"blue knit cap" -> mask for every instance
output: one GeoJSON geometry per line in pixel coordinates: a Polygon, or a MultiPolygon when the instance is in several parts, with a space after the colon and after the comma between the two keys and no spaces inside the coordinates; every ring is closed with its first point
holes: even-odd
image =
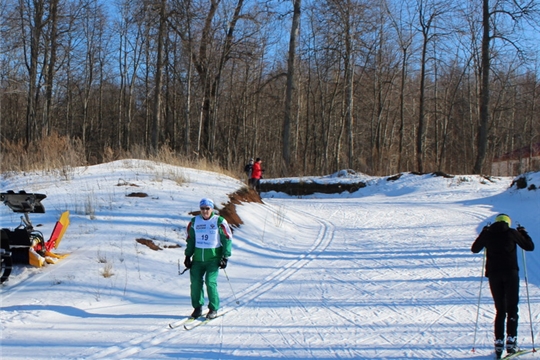
{"type": "Polygon", "coordinates": [[[207,198],[202,198],[200,202],[199,207],[209,207],[213,209],[214,207],[214,203],[211,199],[207,198]]]}

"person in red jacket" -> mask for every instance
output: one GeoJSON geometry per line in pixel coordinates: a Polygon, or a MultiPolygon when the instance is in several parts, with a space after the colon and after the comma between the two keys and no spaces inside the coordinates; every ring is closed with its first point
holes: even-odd
{"type": "Polygon", "coordinates": [[[251,176],[251,187],[259,193],[260,193],[260,180],[262,177],[262,172],[264,171],[262,168],[262,160],[258,157],[253,165],[251,176]]]}
{"type": "Polygon", "coordinates": [[[517,250],[518,246],[527,251],[534,251],[534,244],[524,227],[519,226],[515,229],[511,228],[511,218],[505,214],[499,214],[492,225],[485,226],[470,248],[473,253],[478,253],[485,248],[486,264],[485,276],[489,278],[489,284],[496,310],[494,325],[496,359],[501,359],[504,346],[505,324],[506,321],[506,349],[508,354],[513,354],[519,350],[517,342],[519,289],[519,270],[517,256],[517,250]]]}

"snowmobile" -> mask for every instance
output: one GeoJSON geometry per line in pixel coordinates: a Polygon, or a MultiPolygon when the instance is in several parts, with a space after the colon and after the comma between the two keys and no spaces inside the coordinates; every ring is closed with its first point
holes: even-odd
{"type": "Polygon", "coordinates": [[[65,211],[60,217],[55,226],[48,241],[45,241],[42,233],[35,229],[29,217],[29,213],[45,213],[45,209],[41,201],[46,198],[45,194],[8,191],[4,193],[0,193],[0,200],[15,213],[22,213],[20,225],[14,229],[4,228],[1,229],[1,240],[0,253],[1,259],[0,280],[0,284],[6,281],[10,276],[13,264],[29,264],[33,266],[40,267],[47,263],[53,263],[68,255],[61,255],[53,253],[53,249],[58,247],[66,230],[69,225],[69,211],[65,211]]]}

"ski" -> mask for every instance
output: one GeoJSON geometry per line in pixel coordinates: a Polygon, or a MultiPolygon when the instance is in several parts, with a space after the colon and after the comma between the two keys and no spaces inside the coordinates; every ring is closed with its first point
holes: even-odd
{"type": "Polygon", "coordinates": [[[189,317],[186,319],[185,319],[174,322],[169,323],[169,325],[168,325],[170,329],[175,329],[185,324],[187,324],[195,321],[196,319],[197,318],[189,317]]]}
{"type": "Polygon", "coordinates": [[[532,350],[520,350],[513,354],[509,354],[505,356],[504,356],[500,359],[506,359],[504,360],[512,359],[516,358],[520,356],[528,353],[532,353],[534,351],[532,350]]]}
{"type": "MultiPolygon", "coordinates": [[[[206,317],[202,315],[197,318],[190,317],[169,323],[168,326],[171,329],[176,329],[183,326],[185,330],[191,330],[202,325],[206,324],[216,318],[210,319],[206,318],[206,317]]],[[[215,318],[221,317],[233,309],[227,309],[219,313],[215,318]]]]}
{"type": "Polygon", "coordinates": [[[206,324],[211,321],[215,319],[216,318],[212,319],[205,318],[199,321],[192,321],[184,324],[184,329],[188,331],[192,330],[198,327],[206,324]]]}
{"type": "Polygon", "coordinates": [[[224,311],[226,312],[219,313],[216,317],[211,319],[207,318],[205,318],[200,321],[191,322],[187,323],[184,323],[184,329],[188,331],[192,330],[200,326],[201,326],[205,325],[214,320],[221,317],[221,316],[225,315],[228,311],[224,311]]]}

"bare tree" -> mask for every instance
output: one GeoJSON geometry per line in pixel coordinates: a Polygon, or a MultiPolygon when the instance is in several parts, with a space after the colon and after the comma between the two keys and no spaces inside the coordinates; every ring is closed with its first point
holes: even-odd
{"type": "Polygon", "coordinates": [[[39,72],[40,57],[42,53],[41,41],[43,37],[43,32],[47,21],[46,16],[46,2],[43,0],[26,1],[22,0],[19,3],[19,15],[20,27],[22,31],[22,38],[25,57],[25,63],[28,74],[28,89],[26,103],[26,146],[28,147],[38,136],[37,111],[37,104],[39,100],[40,85],[39,72]]]}
{"type": "Polygon", "coordinates": [[[81,17],[80,22],[83,33],[84,53],[83,67],[84,71],[81,77],[84,83],[81,93],[82,116],[81,139],[84,146],[86,144],[89,131],[92,137],[95,130],[95,114],[91,108],[91,104],[96,100],[94,93],[95,86],[98,78],[98,57],[102,48],[104,39],[104,20],[103,10],[96,0],[83,0],[81,3],[81,17]]]}
{"type": "Polygon", "coordinates": [[[524,43],[520,26],[534,26],[536,1],[496,0],[485,2],[486,17],[475,1],[444,2],[440,0],[327,0],[323,1],[279,0],[253,1],[237,0],[120,0],[112,5],[119,15],[106,17],[101,0],[0,0],[0,146],[10,139],[34,147],[42,137],[57,132],[85,145],[85,155],[91,163],[132,151],[143,156],[169,145],[173,151],[214,161],[233,170],[250,155],[267,158],[267,177],[290,173],[326,174],[342,167],[378,174],[411,170],[427,171],[431,166],[445,172],[486,171],[494,156],[537,142],[540,134],[538,76],[524,43]],[[470,5],[462,17],[454,16],[453,7],[470,5]],[[454,38],[444,32],[454,19],[454,38]]]}
{"type": "Polygon", "coordinates": [[[224,30],[223,34],[220,34],[221,28],[216,28],[217,17],[221,0],[210,0],[210,4],[197,4],[190,0],[177,0],[174,11],[175,19],[171,21],[173,28],[182,39],[186,52],[191,55],[193,65],[199,76],[203,95],[201,100],[200,123],[200,132],[197,150],[197,154],[212,157],[215,143],[217,114],[217,104],[218,92],[225,64],[230,60],[235,41],[235,32],[237,24],[243,18],[242,11],[245,0],[237,0],[228,19],[222,19],[227,25],[224,30]],[[223,36],[220,40],[218,33],[223,36]],[[199,29],[198,33],[193,29],[199,29]],[[202,13],[204,17],[198,15],[202,13]]]}
{"type": "Polygon", "coordinates": [[[354,72],[356,51],[353,40],[356,28],[353,20],[355,11],[353,10],[351,1],[347,0],[343,7],[339,8],[342,17],[344,29],[344,47],[345,45],[344,60],[345,86],[345,97],[344,101],[345,105],[345,119],[347,130],[347,142],[348,148],[347,159],[348,161],[347,168],[353,168],[354,155],[355,151],[354,146],[354,136],[353,132],[354,124],[353,110],[354,104],[354,99],[353,95],[354,91],[354,72]]]}
{"type": "Polygon", "coordinates": [[[389,14],[391,23],[396,32],[398,44],[400,51],[400,68],[399,103],[399,119],[398,134],[397,157],[396,165],[397,171],[403,171],[403,165],[406,115],[405,110],[406,106],[405,97],[406,85],[408,78],[408,71],[409,63],[412,51],[413,39],[413,27],[414,19],[409,10],[409,6],[408,2],[399,2],[398,6],[391,9],[388,3],[387,10],[389,14]]]}
{"type": "Polygon", "coordinates": [[[292,165],[291,158],[291,113],[293,97],[293,93],[295,88],[295,63],[297,43],[299,34],[301,9],[301,0],[293,0],[293,13],[289,44],[287,67],[287,82],[285,100],[285,109],[283,122],[282,145],[282,153],[284,164],[282,171],[282,175],[287,175],[290,171],[289,167],[292,165]]]}
{"type": "Polygon", "coordinates": [[[341,80],[337,75],[336,68],[339,68],[340,58],[334,54],[338,51],[335,47],[327,46],[327,30],[331,27],[327,21],[332,21],[318,15],[318,7],[309,7],[308,23],[311,30],[306,48],[312,55],[306,59],[307,67],[310,71],[303,75],[306,77],[305,96],[308,101],[307,112],[305,122],[305,141],[304,172],[311,168],[315,168],[325,171],[335,168],[340,161],[340,151],[332,151],[340,143],[335,141],[335,127],[341,129],[341,125],[335,119],[335,112],[338,107],[339,99],[339,90],[342,85],[341,80]],[[311,156],[312,161],[308,162],[311,156]]]}
{"type": "Polygon", "coordinates": [[[151,146],[153,151],[157,152],[159,144],[159,138],[162,120],[161,120],[162,90],[162,76],[164,64],[163,61],[164,43],[165,33],[167,22],[167,0],[161,0],[158,5],[159,13],[159,17],[158,24],[159,28],[157,36],[157,57],[156,61],[154,97],[151,137],[151,146]]]}
{"type": "Polygon", "coordinates": [[[490,118],[489,109],[490,89],[489,85],[490,65],[490,44],[491,40],[490,27],[490,15],[489,0],[483,0],[482,5],[482,24],[483,30],[482,34],[481,51],[480,82],[480,94],[479,99],[480,103],[479,110],[480,124],[478,129],[477,142],[477,155],[475,164],[473,170],[474,173],[478,174],[482,172],[483,165],[486,155],[488,143],[488,134],[489,116],[490,118]]]}
{"type": "Polygon", "coordinates": [[[520,2],[513,0],[501,0],[490,6],[490,0],[483,0],[482,5],[482,29],[481,52],[480,77],[479,112],[479,126],[477,132],[477,151],[476,160],[473,169],[474,174],[479,174],[483,172],[487,154],[490,117],[490,81],[491,63],[493,54],[491,48],[494,39],[499,39],[505,42],[509,42],[520,51],[518,43],[510,37],[511,33],[505,33],[503,29],[503,23],[509,20],[513,24],[512,28],[517,25],[520,21],[529,20],[537,15],[538,11],[538,7],[536,1],[532,0],[528,0],[524,2],[520,2]]]}
{"type": "Polygon", "coordinates": [[[448,3],[444,2],[429,0],[418,0],[419,25],[422,38],[420,70],[420,80],[418,106],[418,123],[416,141],[416,153],[417,171],[424,172],[425,139],[426,121],[425,115],[426,89],[426,70],[428,59],[428,45],[438,34],[433,29],[438,18],[448,11],[448,3]]]}
{"type": "Polygon", "coordinates": [[[49,47],[49,59],[47,67],[48,67],[45,77],[44,85],[46,90],[45,99],[45,112],[43,118],[42,129],[43,135],[48,136],[50,133],[50,120],[52,104],[53,99],[52,99],[55,76],[58,47],[58,6],[59,0],[50,0],[50,20],[48,41],[49,47]]]}
{"type": "Polygon", "coordinates": [[[117,34],[118,52],[118,57],[119,91],[117,105],[116,123],[115,135],[117,148],[128,150],[131,145],[130,139],[131,135],[132,125],[135,115],[134,105],[136,96],[137,82],[139,78],[144,47],[143,45],[148,42],[148,35],[144,28],[145,8],[133,0],[124,0],[118,5],[120,16],[115,19],[115,29],[117,34]]]}

